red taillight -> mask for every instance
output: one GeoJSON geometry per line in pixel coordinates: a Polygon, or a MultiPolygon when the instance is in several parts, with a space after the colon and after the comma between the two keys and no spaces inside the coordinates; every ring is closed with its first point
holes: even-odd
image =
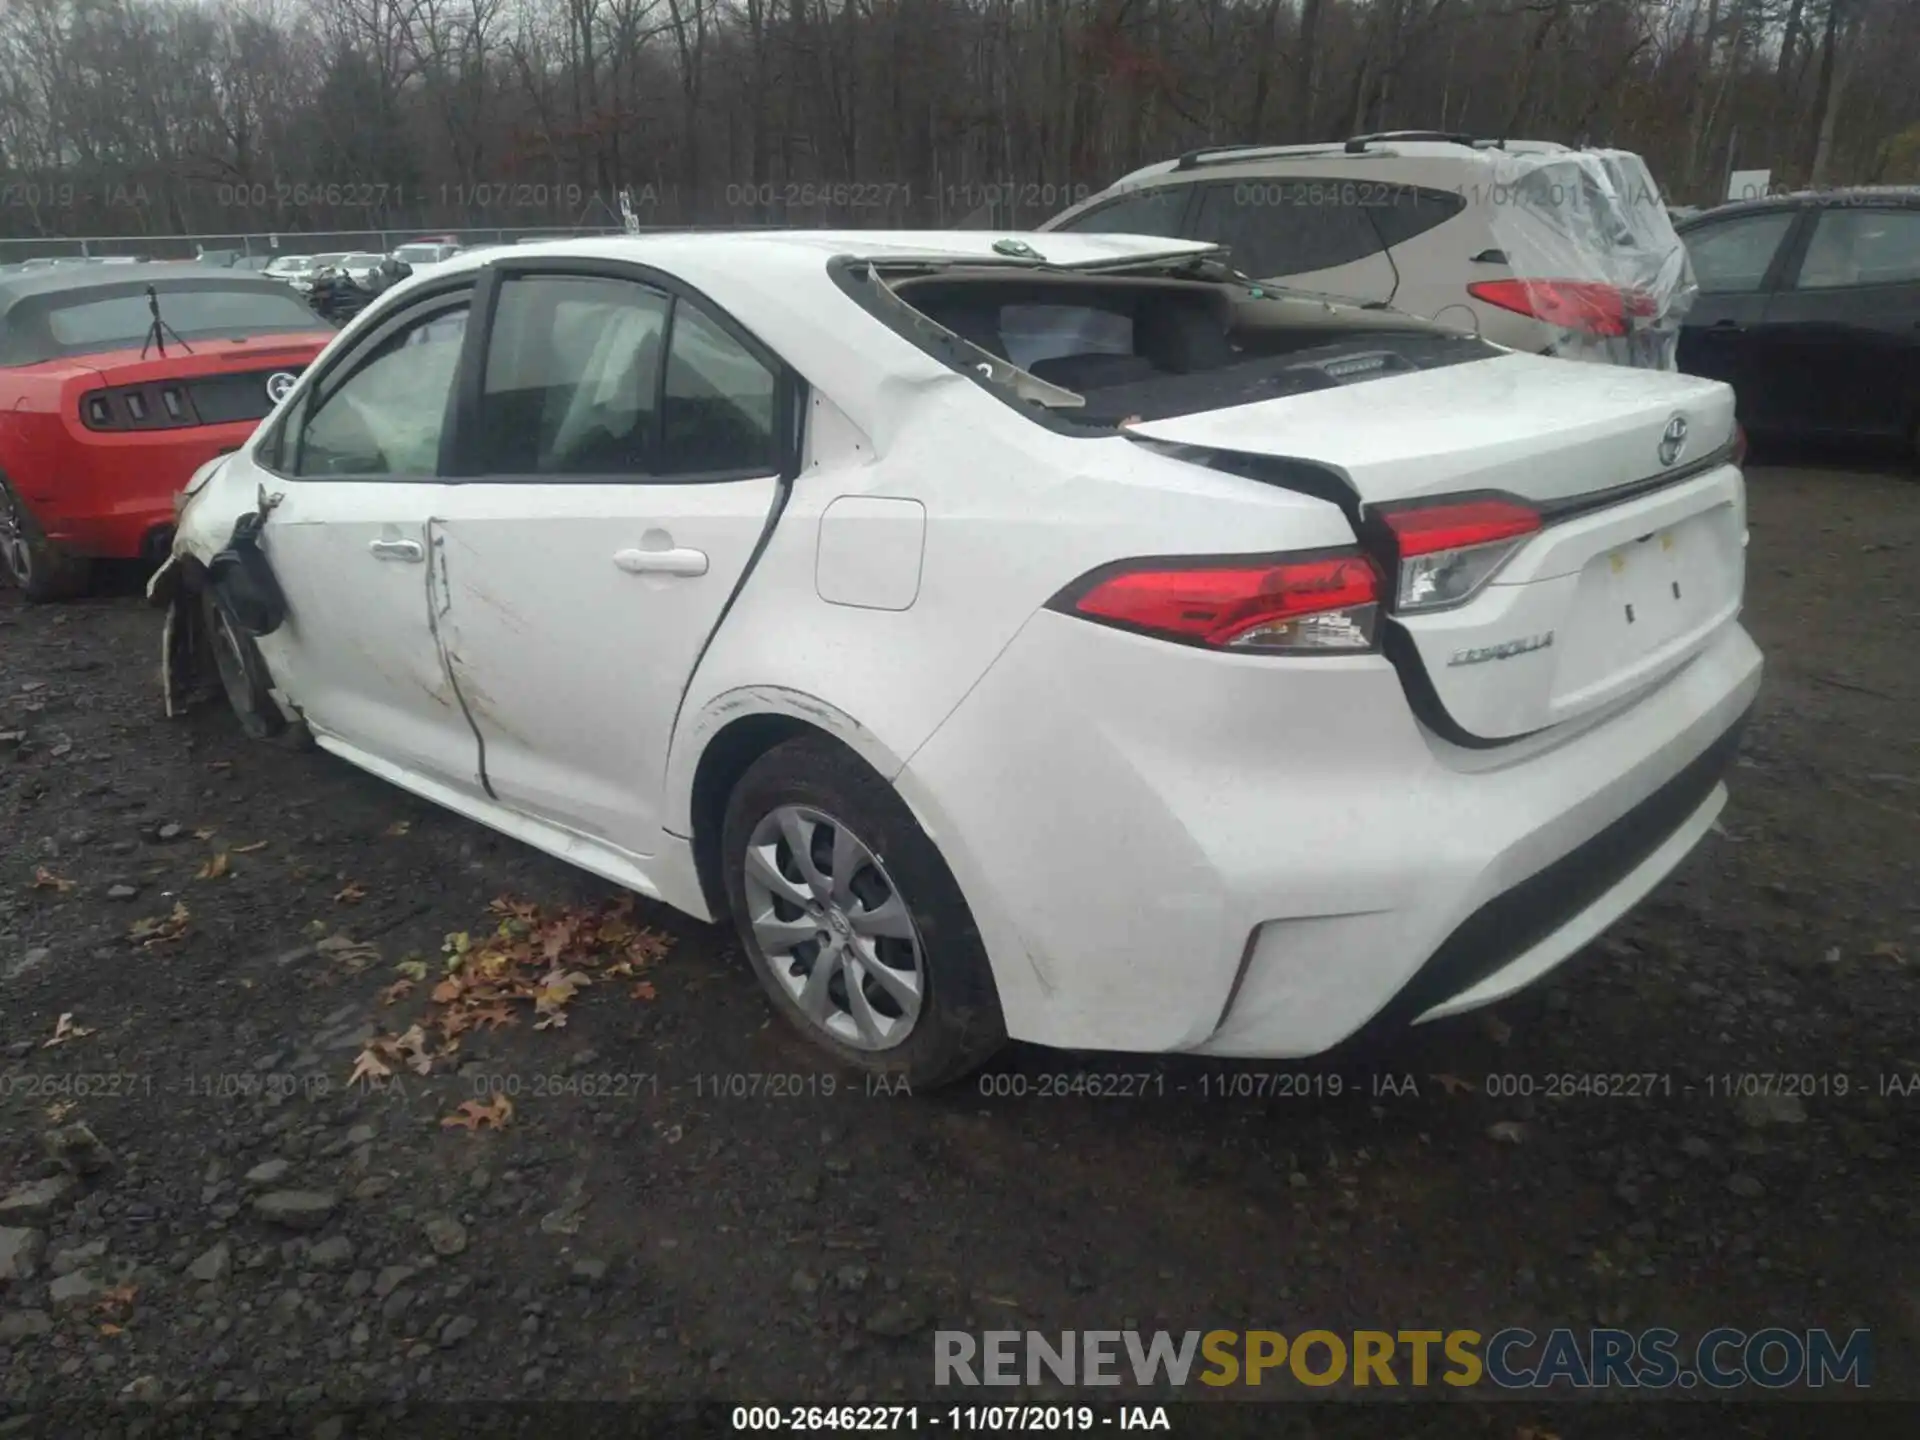
{"type": "Polygon", "coordinates": [[[1736,422],[1733,433],[1731,459],[1736,467],[1744,466],[1748,452],[1748,438],[1743,426],[1736,422]]]}
{"type": "Polygon", "coordinates": [[[1536,532],[1542,525],[1540,513],[1520,503],[1499,498],[1437,504],[1385,512],[1381,518],[1393,537],[1398,557],[1402,558],[1490,543],[1536,532]]]}
{"type": "Polygon", "coordinates": [[[1221,648],[1302,653],[1352,653],[1372,649],[1381,580],[1373,561],[1355,550],[1304,556],[1175,563],[1147,560],[1103,568],[1059,596],[1055,606],[1084,617],[1187,643],[1221,648]]]}
{"type": "Polygon", "coordinates": [[[1563,328],[1604,337],[1626,336],[1631,319],[1649,318],[1659,313],[1655,298],[1641,291],[1598,282],[1515,278],[1471,283],[1467,292],[1486,303],[1563,328]]]}
{"type": "Polygon", "coordinates": [[[1395,610],[1401,613],[1448,608],[1474,596],[1528,537],[1542,529],[1540,512],[1519,501],[1494,497],[1449,501],[1382,512],[1379,518],[1395,562],[1395,610]]]}

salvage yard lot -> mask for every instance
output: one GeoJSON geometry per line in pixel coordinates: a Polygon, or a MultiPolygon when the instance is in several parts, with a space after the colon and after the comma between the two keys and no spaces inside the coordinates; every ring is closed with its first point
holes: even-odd
{"type": "Polygon", "coordinates": [[[170,723],[159,714],[156,616],[127,584],[81,604],[30,609],[0,594],[0,1210],[0,1287],[0,1387],[9,1398],[706,1397],[878,1401],[929,1397],[933,1329],[1581,1327],[1872,1327],[1876,1395],[1920,1398],[1920,1002],[1920,666],[1920,483],[1871,470],[1757,468],[1752,474],[1749,621],[1770,668],[1718,831],[1656,898],[1562,977],[1498,1009],[1429,1028],[1388,1052],[1309,1067],[1069,1055],[1020,1047],[979,1081],[936,1096],[888,1094],[823,1065],[775,1020],[728,934],[642,903],[316,753],[248,743],[218,709],[170,723]]]}

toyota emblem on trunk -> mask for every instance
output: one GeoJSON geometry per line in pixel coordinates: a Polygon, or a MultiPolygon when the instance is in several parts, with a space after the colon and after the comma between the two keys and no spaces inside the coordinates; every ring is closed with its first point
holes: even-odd
{"type": "Polygon", "coordinates": [[[1689,431],[1688,423],[1683,415],[1674,415],[1667,424],[1663,432],[1658,451],[1660,461],[1663,466],[1671,466],[1678,460],[1684,448],[1689,431]]]}
{"type": "Polygon", "coordinates": [[[297,376],[290,372],[274,372],[265,382],[266,393],[271,403],[278,405],[294,387],[297,382],[297,376]]]}

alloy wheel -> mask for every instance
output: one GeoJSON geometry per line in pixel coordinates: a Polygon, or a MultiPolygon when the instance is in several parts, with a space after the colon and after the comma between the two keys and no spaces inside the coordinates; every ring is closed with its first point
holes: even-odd
{"type": "Polygon", "coordinates": [[[751,931],[762,958],[805,1018],[834,1039],[860,1050],[889,1050],[907,1040],[917,1022],[926,993],[925,951],[907,905],[877,854],[844,823],[818,809],[786,804],[767,813],[753,829],[744,858],[744,885],[751,931]]]}

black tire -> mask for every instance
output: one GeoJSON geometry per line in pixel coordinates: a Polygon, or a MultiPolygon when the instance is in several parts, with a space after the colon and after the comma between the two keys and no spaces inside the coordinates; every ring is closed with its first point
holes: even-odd
{"type": "Polygon", "coordinates": [[[965,1078],[1006,1043],[1005,1021],[981,937],[950,869],[893,788],[853,752],[822,735],[787,740],[764,754],[745,771],[730,795],[722,828],[721,859],[727,900],[742,947],[778,1010],[808,1038],[847,1065],[916,1088],[933,1088],[965,1078]],[[747,855],[756,828],[779,808],[801,806],[843,824],[870,851],[911,918],[917,937],[922,991],[918,1014],[904,1038],[889,1048],[873,1049],[846,1043],[806,1015],[772,966],[792,959],[769,960],[754,933],[747,888],[747,855]]]}
{"type": "Polygon", "coordinates": [[[84,595],[91,581],[91,562],[84,557],[71,555],[49,541],[24,503],[20,501],[4,480],[0,478],[0,573],[12,582],[30,603],[42,603],[84,595]]]}
{"type": "Polygon", "coordinates": [[[199,595],[204,636],[220,685],[242,730],[252,739],[269,740],[283,735],[288,729],[287,721],[270,692],[270,676],[252,638],[229,616],[211,588],[203,587],[199,595]]]}

